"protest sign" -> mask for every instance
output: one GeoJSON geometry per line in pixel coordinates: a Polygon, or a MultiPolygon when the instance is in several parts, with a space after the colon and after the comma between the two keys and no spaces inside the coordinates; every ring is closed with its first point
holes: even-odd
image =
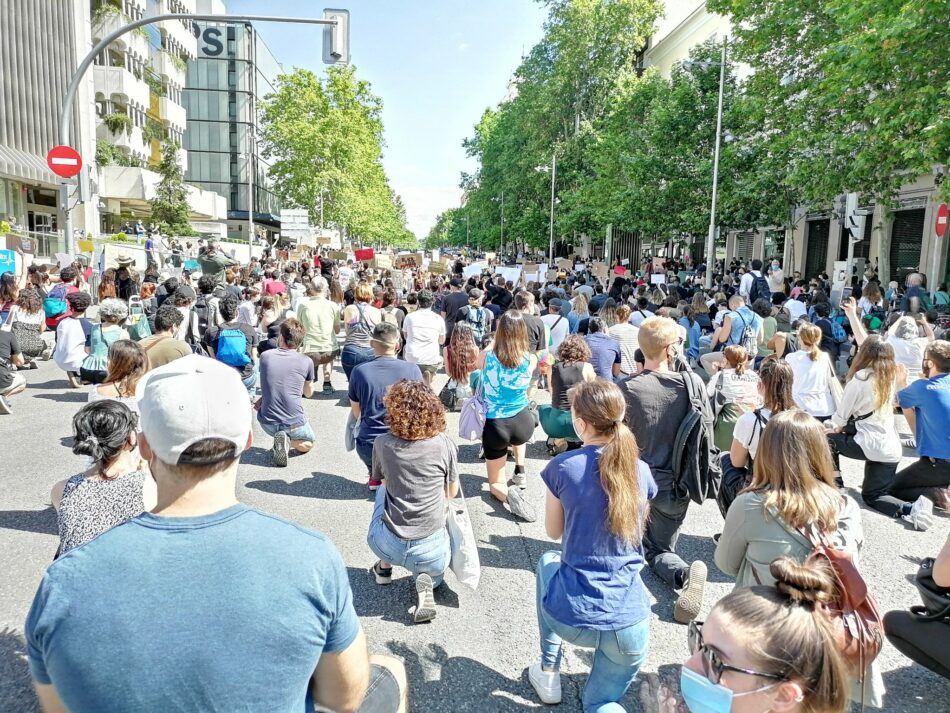
{"type": "Polygon", "coordinates": [[[496,275],[502,275],[506,281],[510,281],[514,285],[518,285],[522,272],[522,266],[515,266],[513,267],[496,267],[495,272],[496,275]]]}
{"type": "Polygon", "coordinates": [[[357,261],[368,261],[373,259],[375,254],[373,248],[363,248],[355,251],[355,257],[357,261]]]}
{"type": "Polygon", "coordinates": [[[463,277],[467,279],[471,277],[477,277],[487,268],[487,264],[484,262],[476,262],[463,268],[463,277]]]}

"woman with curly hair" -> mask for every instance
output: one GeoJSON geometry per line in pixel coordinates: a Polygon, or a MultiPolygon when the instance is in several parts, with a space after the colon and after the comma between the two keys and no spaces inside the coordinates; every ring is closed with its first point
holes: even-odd
{"type": "Polygon", "coordinates": [[[437,396],[423,382],[403,380],[396,383],[388,390],[384,399],[390,431],[375,439],[372,460],[372,478],[383,483],[377,492],[367,540],[372,551],[380,558],[371,569],[378,585],[391,584],[393,564],[408,569],[414,577],[417,601],[413,619],[416,623],[429,621],[436,616],[433,589],[441,584],[450,561],[451,549],[445,524],[446,498],[454,498],[459,492],[456,444],[445,433],[446,424],[444,410],[437,396]]]}
{"type": "Polygon", "coordinates": [[[550,455],[556,455],[566,450],[568,441],[579,441],[572,422],[568,391],[577,384],[594,380],[597,376],[590,362],[592,352],[586,341],[578,335],[570,335],[561,343],[556,353],[557,360],[552,367],[552,404],[539,406],[539,418],[541,427],[548,436],[547,446],[550,455]]]}

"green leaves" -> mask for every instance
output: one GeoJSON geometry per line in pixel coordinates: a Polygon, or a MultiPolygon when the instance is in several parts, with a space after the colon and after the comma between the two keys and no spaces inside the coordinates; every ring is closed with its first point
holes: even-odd
{"type": "Polygon", "coordinates": [[[162,178],[156,188],[156,193],[151,202],[152,221],[159,224],[167,234],[188,236],[196,234],[190,224],[190,211],[187,191],[184,181],[182,168],[179,162],[178,145],[171,142],[164,142],[161,148],[161,157],[157,169],[162,178]]]}
{"type": "Polygon", "coordinates": [[[275,189],[284,202],[308,209],[313,224],[319,221],[320,193],[324,191],[324,219],[365,244],[388,244],[412,248],[417,243],[406,227],[404,207],[390,187],[381,162],[383,141],[382,102],[372,91],[369,83],[356,77],[355,68],[330,67],[324,81],[311,71],[299,69],[278,78],[277,90],[261,103],[262,118],[261,143],[264,156],[272,159],[270,174],[275,184],[275,189]]]}

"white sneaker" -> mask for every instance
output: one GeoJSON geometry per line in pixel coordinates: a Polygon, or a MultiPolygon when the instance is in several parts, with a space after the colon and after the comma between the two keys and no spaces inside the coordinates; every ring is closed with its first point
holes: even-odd
{"type": "Polygon", "coordinates": [[[562,698],[561,681],[559,672],[545,672],[542,667],[540,659],[530,665],[528,671],[528,677],[531,684],[542,703],[551,705],[561,703],[562,698]]]}
{"type": "Polygon", "coordinates": [[[0,414],[7,415],[12,414],[12,410],[8,402],[4,396],[0,394],[0,414]]]}
{"type": "Polygon", "coordinates": [[[934,520],[933,513],[933,504],[929,499],[922,495],[914,502],[908,515],[903,515],[902,518],[913,525],[916,530],[925,531],[929,529],[932,525],[934,520]]]}
{"type": "Polygon", "coordinates": [[[680,623],[687,624],[698,616],[702,607],[707,576],[707,569],[705,564],[698,560],[691,563],[684,587],[674,605],[674,620],[680,623]]]}

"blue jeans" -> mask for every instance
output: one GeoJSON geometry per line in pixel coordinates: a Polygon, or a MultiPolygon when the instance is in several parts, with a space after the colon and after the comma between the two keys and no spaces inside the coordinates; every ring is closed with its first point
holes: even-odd
{"type": "Polygon", "coordinates": [[[356,451],[358,456],[366,467],[368,472],[372,474],[373,441],[366,443],[357,439],[356,444],[356,451]]]}
{"type": "Polygon", "coordinates": [[[247,377],[242,377],[242,382],[248,391],[249,395],[253,397],[256,393],[257,388],[258,376],[259,362],[254,362],[254,367],[252,373],[247,377]]]}
{"type": "Polygon", "coordinates": [[[619,704],[647,657],[649,640],[649,619],[645,619],[631,626],[613,631],[575,628],[557,621],[544,609],[542,601],[550,582],[561,565],[561,554],[553,551],[542,554],[537,571],[537,606],[543,667],[559,670],[563,640],[578,647],[595,649],[591,671],[582,695],[583,710],[587,713],[622,713],[624,709],[619,704]]]}
{"type": "Polygon", "coordinates": [[[385,486],[381,486],[376,493],[375,503],[367,538],[368,546],[382,560],[409,570],[414,577],[424,573],[431,577],[435,586],[439,586],[450,563],[451,551],[448,533],[444,527],[425,538],[417,540],[403,540],[392,533],[382,519],[385,502],[385,486]]]}
{"type": "Polygon", "coordinates": [[[261,427],[269,436],[274,437],[279,432],[287,432],[291,441],[316,441],[315,433],[309,423],[304,424],[296,427],[290,427],[282,424],[270,423],[258,417],[258,421],[261,427]]]}
{"type": "Polygon", "coordinates": [[[342,350],[341,355],[341,365],[348,380],[349,380],[352,372],[355,367],[362,363],[375,359],[375,354],[372,348],[363,348],[350,345],[345,345],[342,350]]]}

